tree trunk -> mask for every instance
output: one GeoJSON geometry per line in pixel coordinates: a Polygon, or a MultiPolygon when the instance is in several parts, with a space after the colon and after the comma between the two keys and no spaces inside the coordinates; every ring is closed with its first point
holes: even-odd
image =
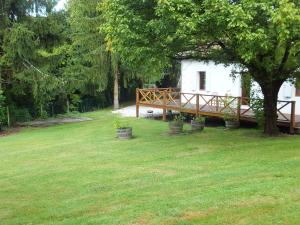
{"type": "Polygon", "coordinates": [[[67,113],[70,113],[70,103],[68,95],[66,99],[67,113]]]}
{"type": "Polygon", "coordinates": [[[274,136],[279,134],[279,130],[277,125],[277,121],[278,117],[277,110],[278,95],[280,88],[283,83],[284,82],[277,82],[271,84],[265,85],[261,85],[262,91],[264,95],[264,105],[263,103],[264,109],[264,121],[265,119],[264,128],[264,133],[270,135],[270,136],[274,136]]]}
{"type": "Polygon", "coordinates": [[[119,109],[119,71],[118,68],[115,72],[114,77],[114,108],[115,110],[119,109]]]}

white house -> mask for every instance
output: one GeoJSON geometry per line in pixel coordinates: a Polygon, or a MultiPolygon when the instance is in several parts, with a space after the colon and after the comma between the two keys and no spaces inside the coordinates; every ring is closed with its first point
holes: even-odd
{"type": "MultiPolygon", "coordinates": [[[[181,63],[181,77],[180,84],[182,93],[195,93],[207,95],[216,95],[223,96],[227,95],[237,97],[249,97],[244,94],[248,92],[246,92],[242,84],[242,80],[240,76],[232,77],[232,71],[236,71],[238,69],[237,66],[232,65],[230,66],[226,66],[222,64],[216,64],[212,61],[206,62],[201,62],[193,60],[183,60],[181,63]]],[[[279,96],[278,100],[285,101],[296,101],[296,115],[300,115],[300,89],[295,87],[295,85],[289,82],[285,82],[280,89],[279,96]]],[[[256,92],[258,96],[263,97],[258,84],[254,83],[251,90],[256,92]]],[[[286,107],[282,109],[283,113],[289,114],[291,111],[290,107],[286,107]]],[[[182,101],[186,101],[183,98],[182,101]]]]}

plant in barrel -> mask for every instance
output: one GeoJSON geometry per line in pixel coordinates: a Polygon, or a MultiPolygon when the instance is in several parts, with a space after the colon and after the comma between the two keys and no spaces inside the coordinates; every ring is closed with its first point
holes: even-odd
{"type": "Polygon", "coordinates": [[[130,126],[129,125],[126,121],[121,120],[120,118],[116,118],[114,122],[114,125],[116,129],[117,133],[117,137],[120,139],[131,139],[132,137],[132,127],[130,126]]]}

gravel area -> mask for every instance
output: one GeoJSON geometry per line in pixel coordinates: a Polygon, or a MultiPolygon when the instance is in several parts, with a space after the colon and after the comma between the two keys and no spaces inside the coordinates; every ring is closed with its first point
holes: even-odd
{"type": "MultiPolygon", "coordinates": [[[[139,116],[143,118],[150,117],[160,117],[163,115],[163,111],[164,110],[155,108],[140,106],[139,111],[139,116]],[[153,115],[150,113],[147,112],[149,111],[153,111],[153,115]]],[[[117,110],[111,112],[114,113],[116,113],[121,115],[123,117],[136,117],[136,106],[134,105],[117,110]]],[[[172,113],[177,113],[175,112],[174,112],[172,113]]]]}

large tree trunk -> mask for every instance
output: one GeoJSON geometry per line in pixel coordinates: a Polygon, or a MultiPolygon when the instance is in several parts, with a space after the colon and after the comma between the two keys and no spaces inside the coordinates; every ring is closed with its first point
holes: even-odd
{"type": "Polygon", "coordinates": [[[116,70],[114,76],[114,107],[115,111],[117,108],[118,110],[120,106],[119,105],[119,70],[116,70]]]}
{"type": "Polygon", "coordinates": [[[283,83],[283,81],[279,81],[271,84],[265,84],[261,85],[262,91],[264,95],[264,105],[263,103],[264,109],[264,121],[265,119],[264,128],[264,133],[272,136],[277,135],[279,134],[279,130],[277,125],[277,121],[278,117],[277,110],[278,95],[280,88],[283,83]]]}

